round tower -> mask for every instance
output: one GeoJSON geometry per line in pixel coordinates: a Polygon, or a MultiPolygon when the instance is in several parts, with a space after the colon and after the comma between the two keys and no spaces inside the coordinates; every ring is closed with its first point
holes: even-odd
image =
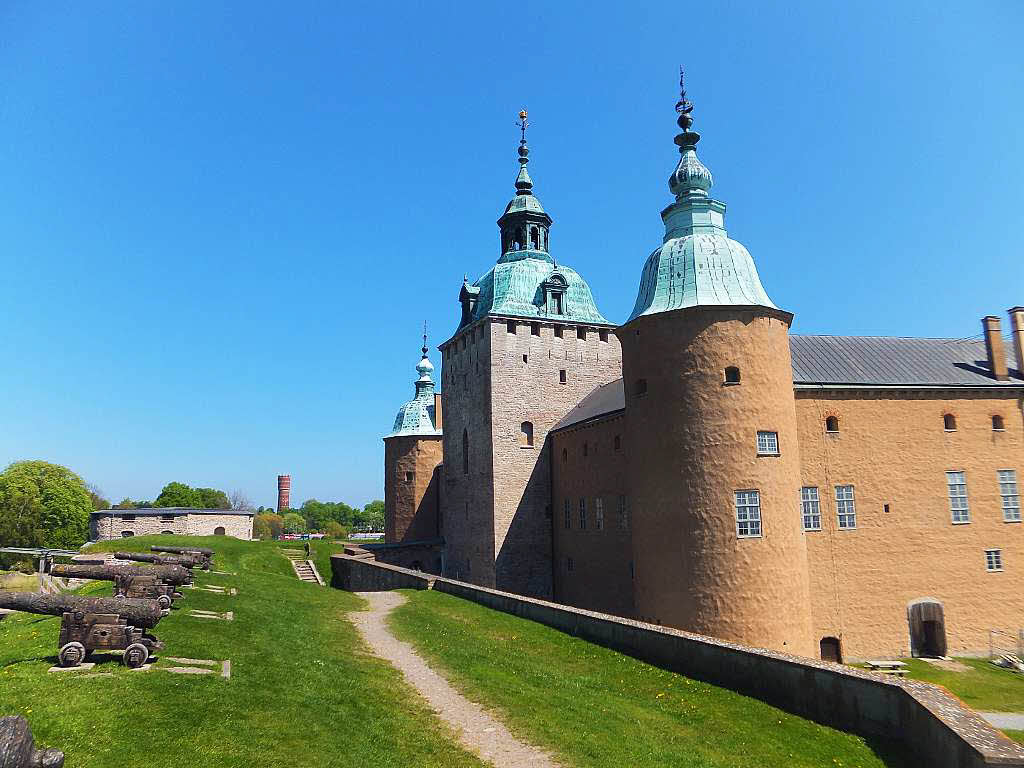
{"type": "Polygon", "coordinates": [[[628,321],[617,330],[622,346],[633,535],[635,611],[639,618],[746,644],[813,656],[806,548],[799,515],[800,466],[788,332],[793,316],[775,306],[765,293],[749,252],[728,236],[724,226],[725,204],[709,197],[713,176],[696,156],[697,133],[691,130],[692,108],[683,90],[677,108],[680,133],[675,139],[681,158],[668,183],[676,200],[661,213],[666,227],[663,245],[649,257],[644,267],[635,307],[628,321]]]}
{"type": "Polygon", "coordinates": [[[290,506],[290,498],[291,480],[290,475],[278,475],[278,499],[277,508],[279,514],[283,514],[290,506]]]}

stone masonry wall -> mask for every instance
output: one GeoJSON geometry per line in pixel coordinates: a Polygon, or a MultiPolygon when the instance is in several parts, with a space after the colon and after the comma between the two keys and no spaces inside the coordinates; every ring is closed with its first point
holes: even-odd
{"type": "Polygon", "coordinates": [[[625,457],[628,447],[624,441],[624,416],[620,413],[591,423],[572,427],[552,433],[554,521],[554,597],[558,602],[623,616],[633,616],[633,596],[631,528],[625,470],[625,457]],[[585,503],[586,527],[580,528],[580,499],[585,503]],[[603,526],[598,526],[598,498],[603,512],[603,526]]]}
{"type": "Polygon", "coordinates": [[[840,638],[844,659],[910,654],[907,603],[926,597],[943,603],[948,654],[988,654],[990,629],[1003,630],[1015,637],[1024,624],[1024,522],[1004,522],[996,470],[1016,469],[1019,490],[1024,489],[1024,417],[1016,393],[934,391],[796,391],[803,484],[819,488],[822,530],[805,533],[810,569],[812,620],[816,641],[827,635],[840,638]],[[945,471],[965,471],[970,523],[953,525],[945,471]],[[856,529],[838,530],[834,486],[854,485],[856,529]],[[1003,571],[986,571],[985,549],[1001,549],[1003,571]],[[824,422],[829,415],[839,417],[839,433],[827,435],[824,422]],[[945,432],[942,417],[948,412],[956,417],[956,432],[945,432]],[[1003,415],[1005,431],[993,431],[992,415],[1003,415]]]}
{"type": "Polygon", "coordinates": [[[438,507],[440,478],[437,469],[442,460],[442,436],[398,436],[385,439],[385,542],[390,544],[408,541],[419,541],[439,537],[438,507]]]}
{"type": "Polygon", "coordinates": [[[239,514],[226,510],[221,514],[202,515],[198,514],[181,514],[165,515],[133,514],[131,510],[122,510],[112,516],[94,516],[94,532],[97,540],[124,538],[124,532],[130,532],[132,536],[137,536],[166,533],[178,535],[215,535],[217,527],[222,527],[225,535],[249,541],[252,537],[253,516],[246,514],[239,514]]]}
{"type": "Polygon", "coordinates": [[[621,349],[612,328],[539,321],[493,319],[489,325],[491,344],[491,429],[493,452],[495,587],[516,593],[548,597],[552,595],[552,529],[550,444],[547,438],[551,428],[594,389],[619,377],[621,370],[621,349]],[[533,446],[525,445],[521,429],[524,421],[532,424],[533,446]],[[562,329],[561,339],[556,334],[556,327],[562,329]]]}

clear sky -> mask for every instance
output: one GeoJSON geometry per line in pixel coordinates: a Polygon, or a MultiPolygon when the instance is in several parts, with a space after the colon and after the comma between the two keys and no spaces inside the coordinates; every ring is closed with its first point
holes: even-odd
{"type": "Polygon", "coordinates": [[[678,156],[673,143],[677,66],[685,65],[702,160],[715,174],[714,196],[726,202],[729,234],[749,247],[774,303],[796,313],[796,332],[967,337],[980,333],[980,317],[1024,302],[1024,154],[1021,144],[1024,2],[984,2],[510,3],[10,2],[0,2],[0,303],[4,340],[0,382],[0,462],[39,457],[69,465],[111,497],[153,498],[167,480],[244,492],[257,504],[274,505],[278,472],[293,476],[293,497],[361,503],[382,496],[382,441],[400,404],[412,396],[422,321],[427,320],[433,347],[454,332],[462,276],[480,277],[498,258],[497,218],[514,191],[518,109],[530,109],[531,170],[537,194],[553,218],[552,253],[586,277],[605,316],[621,323],[631,310],[643,261],[662,239],[659,210],[670,201],[666,181],[678,156]]]}

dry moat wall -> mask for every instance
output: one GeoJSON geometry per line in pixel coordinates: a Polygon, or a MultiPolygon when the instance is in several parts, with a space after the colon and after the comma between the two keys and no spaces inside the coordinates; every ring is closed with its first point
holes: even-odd
{"type": "Polygon", "coordinates": [[[345,555],[332,556],[332,586],[351,591],[383,591],[401,588],[434,589],[551,627],[681,674],[750,695],[790,712],[855,734],[900,741],[921,765],[942,768],[964,768],[982,766],[1024,766],[1024,749],[999,733],[968,707],[940,688],[927,684],[893,679],[844,666],[760,649],[645,623],[525,597],[345,555]]]}

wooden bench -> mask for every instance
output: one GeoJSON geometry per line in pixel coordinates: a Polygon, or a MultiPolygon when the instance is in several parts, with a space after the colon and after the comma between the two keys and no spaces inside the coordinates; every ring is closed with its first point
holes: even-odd
{"type": "Polygon", "coordinates": [[[901,677],[906,676],[907,672],[905,663],[898,661],[877,660],[864,662],[870,670],[901,677]]]}

